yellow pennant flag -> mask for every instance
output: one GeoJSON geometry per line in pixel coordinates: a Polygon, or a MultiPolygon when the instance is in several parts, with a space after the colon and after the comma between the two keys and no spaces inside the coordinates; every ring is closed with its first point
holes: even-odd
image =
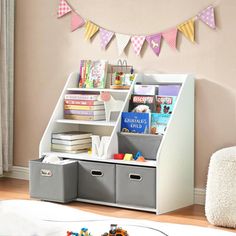
{"type": "Polygon", "coordinates": [[[187,38],[192,42],[194,42],[194,18],[191,19],[177,26],[178,30],[182,32],[186,38],[187,38]]]}
{"type": "Polygon", "coordinates": [[[89,21],[86,22],[85,31],[85,39],[87,40],[91,38],[99,29],[99,27],[93,23],[89,21]]]}

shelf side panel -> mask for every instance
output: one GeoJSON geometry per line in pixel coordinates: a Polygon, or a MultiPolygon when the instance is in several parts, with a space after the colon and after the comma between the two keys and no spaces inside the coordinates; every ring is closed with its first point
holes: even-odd
{"type": "Polygon", "coordinates": [[[194,122],[194,79],[192,75],[189,75],[183,83],[176,102],[176,106],[174,110],[161,144],[157,154],[157,214],[161,214],[167,212],[193,204],[194,200],[194,122]]]}

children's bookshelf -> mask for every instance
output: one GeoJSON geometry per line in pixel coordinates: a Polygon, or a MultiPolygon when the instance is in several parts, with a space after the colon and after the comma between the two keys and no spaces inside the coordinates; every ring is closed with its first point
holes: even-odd
{"type": "Polygon", "coordinates": [[[87,131],[99,136],[110,136],[106,158],[101,159],[95,156],[91,156],[88,152],[74,154],[59,152],[54,152],[57,156],[67,159],[71,159],[78,160],[78,197],[72,200],[105,205],[148,211],[160,214],[167,212],[193,204],[194,200],[194,88],[194,76],[187,74],[137,74],[130,88],[126,90],[112,89],[109,88],[109,81],[104,89],[96,88],[92,89],[84,88],[78,88],[78,79],[79,73],[73,72],[69,77],[60,96],[40,143],[39,148],[39,158],[45,155],[54,153],[51,151],[51,136],[53,132],[76,131],[87,131]],[[165,84],[180,84],[181,86],[175,105],[164,135],[160,136],[151,134],[130,134],[120,133],[121,121],[121,112],[127,112],[129,107],[129,101],[134,89],[134,84],[144,84],[152,85],[165,84]],[[116,99],[125,101],[121,111],[114,116],[111,121],[89,121],[64,119],[64,109],[63,107],[65,95],[69,93],[83,93],[90,92],[95,93],[100,93],[105,91],[109,92],[116,99]],[[113,159],[113,155],[119,152],[121,148],[121,143],[129,143],[129,139],[133,139],[135,144],[140,145],[140,149],[145,149],[153,157],[144,162],[119,160],[113,159]],[[90,167],[90,165],[94,165],[94,169],[102,169],[104,173],[109,172],[108,175],[104,174],[104,178],[106,177],[102,183],[103,192],[98,194],[96,186],[97,182],[89,182],[91,176],[86,177],[85,169],[90,167]],[[87,184],[92,188],[86,193],[83,192],[87,184]],[[130,186],[126,177],[133,180],[130,186]],[[95,197],[104,194],[104,198],[95,197]]]}

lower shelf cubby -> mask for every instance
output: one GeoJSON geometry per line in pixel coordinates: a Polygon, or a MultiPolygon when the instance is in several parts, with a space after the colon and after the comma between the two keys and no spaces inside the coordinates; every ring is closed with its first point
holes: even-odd
{"type": "Polygon", "coordinates": [[[97,201],[110,202],[115,202],[115,164],[84,161],[79,161],[78,176],[78,198],[84,199],[88,199],[97,201]]]}
{"type": "Polygon", "coordinates": [[[133,206],[149,208],[156,208],[156,168],[148,167],[141,167],[125,165],[116,165],[116,203],[119,204],[129,205],[133,206]]]}
{"type": "Polygon", "coordinates": [[[145,158],[145,159],[152,160],[156,160],[156,155],[161,142],[163,136],[162,135],[142,134],[130,133],[120,132],[122,133],[117,133],[118,137],[118,147],[119,153],[130,153],[134,155],[140,150],[145,158]]]}

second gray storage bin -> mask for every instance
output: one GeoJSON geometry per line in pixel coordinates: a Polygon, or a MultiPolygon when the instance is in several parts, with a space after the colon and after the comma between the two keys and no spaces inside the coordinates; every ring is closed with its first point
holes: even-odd
{"type": "Polygon", "coordinates": [[[142,207],[152,208],[156,208],[156,168],[150,167],[141,167],[125,165],[116,165],[116,202],[120,204],[130,205],[142,207]]]}
{"type": "Polygon", "coordinates": [[[98,162],[80,161],[79,160],[78,182],[78,197],[80,198],[93,200],[98,201],[111,202],[115,202],[115,166],[114,164],[110,164],[98,162]]]}

